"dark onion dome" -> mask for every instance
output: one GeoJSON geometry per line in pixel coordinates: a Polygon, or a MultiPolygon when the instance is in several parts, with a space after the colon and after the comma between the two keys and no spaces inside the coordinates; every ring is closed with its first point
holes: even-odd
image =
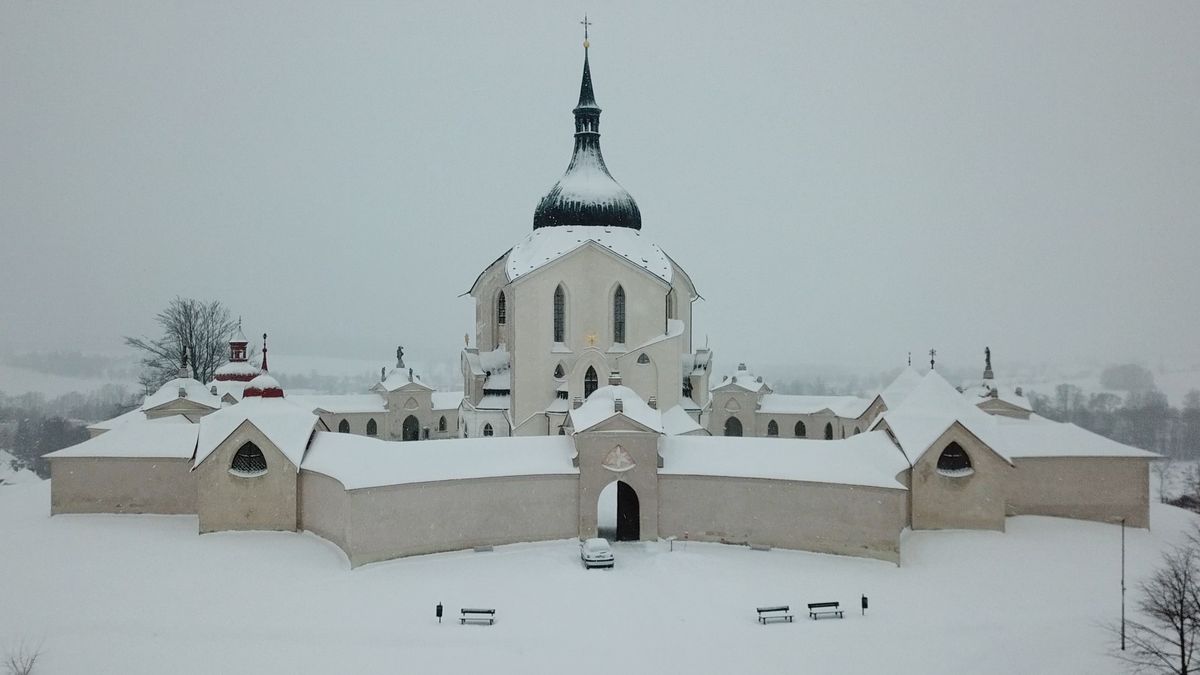
{"type": "Polygon", "coordinates": [[[564,175],[540,201],[534,215],[534,229],[559,226],[595,226],[622,227],[640,230],[641,220],[639,208],[633,198],[609,173],[601,153],[598,128],[601,110],[595,102],[585,40],[585,57],[579,102],[573,111],[575,118],[575,144],[572,158],[564,175]]]}

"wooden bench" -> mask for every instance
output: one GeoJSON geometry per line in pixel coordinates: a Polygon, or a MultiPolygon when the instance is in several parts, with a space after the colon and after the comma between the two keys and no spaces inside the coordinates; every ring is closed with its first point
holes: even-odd
{"type": "Polygon", "coordinates": [[[793,622],[793,615],[789,614],[790,606],[776,606],[772,607],[757,607],[758,621],[765,625],[768,621],[773,620],[793,622]]]}
{"type": "Polygon", "coordinates": [[[831,617],[844,618],[839,602],[820,602],[818,603],[809,603],[808,606],[810,618],[815,620],[822,617],[831,617]]]}
{"type": "Polygon", "coordinates": [[[496,609],[462,608],[461,611],[460,624],[464,625],[468,623],[477,623],[491,625],[494,623],[496,609]]]}

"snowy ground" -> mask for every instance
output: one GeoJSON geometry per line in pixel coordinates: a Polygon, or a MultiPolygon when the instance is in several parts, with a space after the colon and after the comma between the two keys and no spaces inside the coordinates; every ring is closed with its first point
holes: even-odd
{"type": "MultiPolygon", "coordinates": [[[[901,566],[852,558],[696,543],[668,552],[665,544],[618,544],[615,570],[581,570],[574,541],[505,546],[488,553],[459,552],[392,561],[350,570],[339,549],[311,534],[265,533],[197,534],[194,516],[48,516],[49,483],[0,487],[0,651],[20,640],[43,644],[42,673],[461,673],[736,673],[754,670],[859,673],[1121,673],[1122,665],[1105,654],[1111,642],[1102,625],[1119,617],[1119,527],[1039,517],[1009,518],[1007,533],[953,531],[908,533],[901,566]],[[493,627],[435,623],[432,609],[441,600],[451,616],[464,606],[495,607],[499,618],[493,627]],[[844,620],[809,621],[803,614],[803,603],[839,599],[850,611],[844,620]],[[796,623],[759,626],[753,608],[781,602],[799,610],[796,623]],[[856,610],[861,593],[870,596],[871,608],[864,619],[856,610]]],[[[1127,530],[1130,589],[1157,564],[1162,546],[1181,537],[1194,518],[1179,509],[1153,504],[1153,531],[1127,530]]]]}

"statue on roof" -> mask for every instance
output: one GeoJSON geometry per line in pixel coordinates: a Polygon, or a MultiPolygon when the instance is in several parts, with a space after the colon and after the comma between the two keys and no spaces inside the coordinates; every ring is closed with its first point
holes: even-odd
{"type": "Polygon", "coordinates": [[[403,346],[398,346],[396,352],[397,364],[396,368],[400,369],[406,368],[403,361],[404,350],[403,346]]]}

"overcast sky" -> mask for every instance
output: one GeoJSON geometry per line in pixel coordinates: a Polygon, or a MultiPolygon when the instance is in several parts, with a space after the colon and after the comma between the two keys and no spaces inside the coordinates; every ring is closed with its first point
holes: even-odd
{"type": "Polygon", "coordinates": [[[474,322],[466,292],[479,271],[531,230],[533,208],[568,165],[582,57],[580,17],[592,18],[592,66],[607,166],[640,204],[645,234],[687,269],[700,291],[695,331],[726,362],[898,365],[906,352],[937,347],[942,359],[974,363],[987,343],[1001,360],[1077,362],[1081,359],[1200,362],[1200,39],[1200,2],[1152,2],[628,3],[43,2],[2,0],[0,18],[0,351],[48,350],[121,351],[121,335],[153,331],[152,315],[175,295],[221,300],[284,352],[389,359],[398,343],[421,361],[454,360],[474,322]]]}

